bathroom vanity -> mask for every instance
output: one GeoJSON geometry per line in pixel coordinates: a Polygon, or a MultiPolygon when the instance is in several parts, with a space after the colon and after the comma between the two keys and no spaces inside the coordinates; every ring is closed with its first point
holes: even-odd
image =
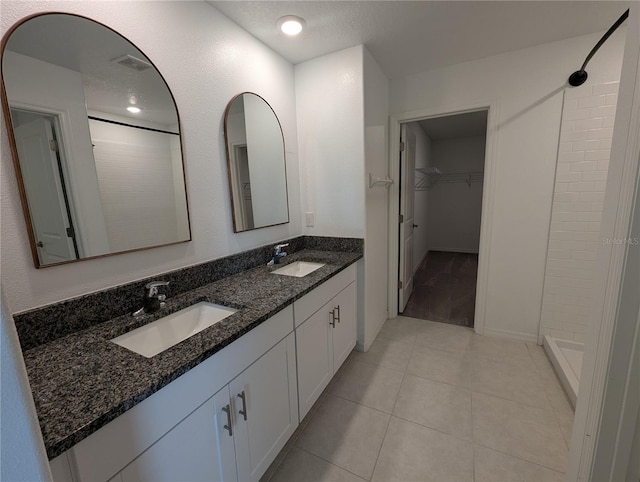
{"type": "Polygon", "coordinates": [[[168,299],[164,311],[138,319],[127,314],[25,350],[25,360],[55,481],[204,480],[259,480],[356,344],[357,298],[355,262],[363,256],[361,252],[323,251],[309,248],[290,253],[279,266],[256,266],[168,299]],[[236,312],[155,356],[145,357],[111,341],[122,334],[203,301],[233,307],[236,312]],[[274,273],[299,261],[316,263],[321,266],[303,276],[274,273]]]}

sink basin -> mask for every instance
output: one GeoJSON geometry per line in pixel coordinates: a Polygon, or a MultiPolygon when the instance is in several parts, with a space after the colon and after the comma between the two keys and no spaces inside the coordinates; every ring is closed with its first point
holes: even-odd
{"type": "Polygon", "coordinates": [[[276,270],[273,271],[272,274],[276,274],[297,277],[303,277],[311,273],[324,266],[324,263],[318,263],[302,261],[296,261],[276,270]]]}
{"type": "Polygon", "coordinates": [[[207,302],[201,302],[184,309],[166,316],[111,340],[115,343],[139,354],[149,358],[163,351],[232,315],[238,310],[207,302]]]}

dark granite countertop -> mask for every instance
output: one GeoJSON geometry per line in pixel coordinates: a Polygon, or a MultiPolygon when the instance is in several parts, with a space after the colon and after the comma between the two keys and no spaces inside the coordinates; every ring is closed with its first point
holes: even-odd
{"type": "Polygon", "coordinates": [[[362,257],[361,253],[319,251],[304,249],[288,256],[276,267],[259,266],[168,299],[166,306],[160,312],[135,318],[130,315],[121,316],[24,351],[24,358],[49,459],[54,458],[229,344],[362,257]],[[191,305],[200,301],[207,301],[239,309],[235,314],[151,358],[146,358],[113,343],[109,340],[133,329],[191,305]],[[273,270],[297,260],[326,263],[323,267],[301,278],[269,274],[273,270]]]}

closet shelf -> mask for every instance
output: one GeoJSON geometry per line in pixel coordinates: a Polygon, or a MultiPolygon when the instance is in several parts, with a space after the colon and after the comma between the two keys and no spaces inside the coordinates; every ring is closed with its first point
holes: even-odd
{"type": "Polygon", "coordinates": [[[427,175],[417,179],[416,178],[415,191],[428,190],[436,184],[457,183],[466,183],[470,189],[472,183],[483,182],[484,174],[482,171],[473,171],[461,172],[443,173],[435,168],[423,168],[415,170],[427,175]],[[436,176],[435,173],[427,174],[421,169],[436,169],[438,172],[436,176]]]}

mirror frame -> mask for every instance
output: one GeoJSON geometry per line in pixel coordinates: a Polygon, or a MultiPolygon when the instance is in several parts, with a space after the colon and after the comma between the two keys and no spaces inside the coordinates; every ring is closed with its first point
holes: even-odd
{"type": "Polygon", "coordinates": [[[234,233],[241,233],[269,227],[277,226],[290,223],[290,213],[288,191],[286,148],[284,134],[281,123],[273,107],[267,102],[265,98],[254,92],[245,91],[237,94],[228,103],[224,113],[224,129],[225,151],[227,162],[227,174],[229,186],[229,193],[231,204],[231,210],[234,233]],[[249,94],[254,95],[261,99],[271,110],[278,124],[282,138],[283,148],[284,175],[285,177],[285,191],[287,214],[287,220],[280,223],[278,223],[239,230],[236,221],[236,210],[233,198],[233,183],[231,171],[232,171],[229,146],[228,123],[228,116],[231,108],[235,100],[245,94],[249,94]]]}
{"type": "Polygon", "coordinates": [[[192,234],[185,166],[182,127],[178,107],[173,94],[165,78],[152,60],[135,44],[126,37],[103,23],[88,17],[73,13],[53,11],[47,11],[33,14],[23,18],[10,27],[3,37],[0,43],[0,96],[13,162],[24,218],[26,225],[34,265],[36,269],[46,268],[117,255],[189,242],[192,240],[192,234]],[[35,233],[33,227],[22,171],[20,166],[17,146],[12,121],[9,102],[5,86],[3,65],[7,44],[14,31],[31,19],[49,15],[65,15],[79,18],[99,25],[125,40],[141,52],[156,71],[164,83],[170,95],[174,105],[178,122],[178,133],[180,137],[180,149],[183,172],[183,179],[185,190],[185,200],[187,215],[187,226],[189,230],[189,235],[188,239],[167,243],[102,254],[94,256],[89,256],[77,259],[44,265],[40,263],[37,249],[35,233]]]}

